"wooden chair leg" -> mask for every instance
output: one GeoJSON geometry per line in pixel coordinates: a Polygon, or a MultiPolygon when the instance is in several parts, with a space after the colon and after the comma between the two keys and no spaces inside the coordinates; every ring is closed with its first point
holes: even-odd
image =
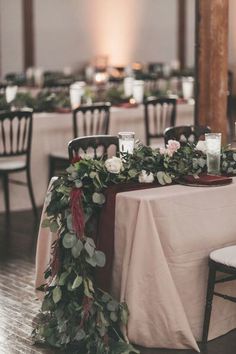
{"type": "Polygon", "coordinates": [[[216,270],[214,266],[210,265],[209,271],[208,282],[207,292],[206,301],[205,311],[203,327],[202,343],[204,346],[207,342],[208,335],[209,329],[211,312],[212,308],[212,303],[214,292],[215,282],[216,274],[216,270]]]}
{"type": "Polygon", "coordinates": [[[27,180],[27,184],[29,192],[31,202],[34,214],[36,218],[38,218],[38,214],[36,205],[34,196],[33,191],[32,185],[31,176],[29,169],[27,169],[26,172],[27,180]]]}
{"type": "Polygon", "coordinates": [[[10,215],[10,206],[9,191],[9,187],[8,174],[4,174],[3,177],[3,185],[4,195],[5,207],[6,215],[6,219],[8,222],[10,215]]]}

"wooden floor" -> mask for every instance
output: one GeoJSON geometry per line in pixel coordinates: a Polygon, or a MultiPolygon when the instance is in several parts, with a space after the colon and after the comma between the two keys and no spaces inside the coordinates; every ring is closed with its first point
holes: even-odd
{"type": "MultiPolygon", "coordinates": [[[[32,213],[28,211],[26,212],[17,212],[12,214],[11,224],[6,227],[4,216],[0,214],[0,354],[15,354],[19,353],[24,354],[38,353],[51,354],[56,352],[46,348],[40,348],[32,344],[30,336],[32,328],[32,322],[40,307],[39,301],[35,298],[34,289],[34,261],[37,232],[37,225],[34,220],[32,213]]],[[[219,338],[208,343],[207,350],[201,353],[214,354],[236,354],[236,331],[232,331],[226,335],[219,338]]],[[[193,354],[197,352],[191,350],[144,349],[140,348],[142,354],[193,354]]]]}

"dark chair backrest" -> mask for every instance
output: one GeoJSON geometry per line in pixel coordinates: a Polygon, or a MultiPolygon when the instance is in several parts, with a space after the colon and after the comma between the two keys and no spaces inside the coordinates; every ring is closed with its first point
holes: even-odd
{"type": "Polygon", "coordinates": [[[149,97],[144,103],[145,128],[146,134],[146,144],[150,146],[150,140],[155,138],[164,137],[164,130],[168,127],[175,126],[176,120],[176,99],[172,98],[153,98],[149,97]]]}
{"type": "Polygon", "coordinates": [[[9,111],[0,113],[0,157],[27,156],[28,159],[30,155],[32,136],[32,111],[26,110],[24,111],[9,111]]]}
{"type": "Polygon", "coordinates": [[[110,111],[110,107],[111,107],[110,103],[97,103],[90,105],[80,105],[77,109],[73,110],[73,132],[74,138],[83,136],[96,135],[104,134],[108,134],[109,125],[110,111]]]}
{"type": "Polygon", "coordinates": [[[69,142],[68,147],[69,161],[73,161],[73,159],[77,157],[87,153],[94,158],[106,156],[109,156],[109,149],[113,149],[113,155],[115,155],[119,148],[119,140],[117,136],[105,135],[96,135],[94,136],[88,136],[76,138],[69,142]]]}
{"type": "Polygon", "coordinates": [[[170,127],[165,130],[164,135],[165,144],[167,144],[170,139],[176,140],[180,142],[183,146],[184,145],[188,143],[197,143],[200,138],[206,133],[210,133],[211,131],[210,127],[206,126],[207,127],[200,126],[196,126],[192,125],[190,126],[184,126],[170,127]]]}

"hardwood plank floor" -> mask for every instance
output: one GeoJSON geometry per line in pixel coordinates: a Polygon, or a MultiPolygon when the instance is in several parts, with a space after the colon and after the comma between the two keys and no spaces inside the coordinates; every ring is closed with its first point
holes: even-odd
{"type": "MultiPolygon", "coordinates": [[[[30,335],[32,330],[32,323],[40,307],[40,302],[36,299],[34,291],[34,263],[37,233],[38,226],[34,219],[33,214],[29,211],[12,213],[11,222],[8,226],[6,225],[4,215],[0,215],[0,354],[29,354],[33,353],[46,354],[59,353],[48,348],[44,348],[33,345],[30,335]]],[[[209,342],[206,350],[201,352],[208,354],[236,354],[236,330],[214,340],[209,342]]],[[[191,350],[146,349],[140,347],[141,354],[193,354],[197,352],[191,350]]]]}

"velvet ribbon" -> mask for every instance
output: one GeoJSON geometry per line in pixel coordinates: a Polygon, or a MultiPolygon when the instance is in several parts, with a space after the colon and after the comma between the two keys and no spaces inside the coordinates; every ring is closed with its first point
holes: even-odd
{"type": "Polygon", "coordinates": [[[95,276],[96,280],[96,285],[105,291],[110,292],[111,281],[113,260],[114,254],[114,235],[115,213],[115,206],[116,194],[121,192],[137,190],[159,187],[161,186],[157,183],[146,183],[148,184],[140,183],[129,183],[114,185],[108,187],[105,193],[106,201],[100,213],[97,231],[96,245],[98,250],[100,250],[105,253],[106,257],[106,265],[102,268],[96,268],[96,272],[95,276]]]}

